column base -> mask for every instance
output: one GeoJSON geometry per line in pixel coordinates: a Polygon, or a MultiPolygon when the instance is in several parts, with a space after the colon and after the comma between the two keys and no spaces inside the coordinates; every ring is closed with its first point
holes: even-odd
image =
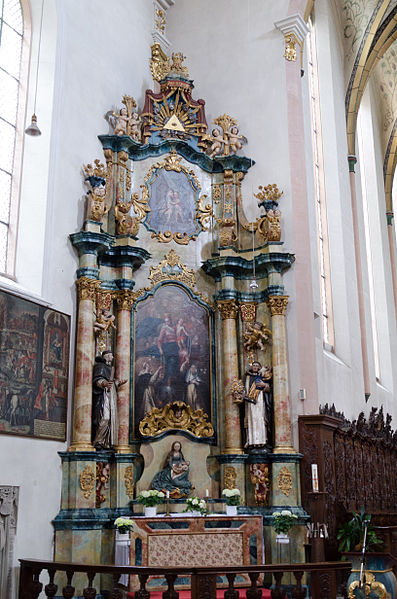
{"type": "Polygon", "coordinates": [[[272,453],[277,454],[295,454],[297,453],[295,449],[291,446],[275,446],[272,453]]]}
{"type": "Polygon", "coordinates": [[[128,445],[119,445],[115,447],[115,450],[117,454],[131,454],[132,452],[132,450],[130,446],[128,445]]]}
{"type": "Polygon", "coordinates": [[[81,442],[73,442],[70,446],[68,450],[68,451],[72,452],[87,451],[95,452],[95,449],[91,443],[81,442]]]}
{"type": "Polygon", "coordinates": [[[239,455],[244,454],[244,450],[241,448],[236,448],[230,447],[232,448],[226,448],[220,453],[223,455],[239,455]]]}

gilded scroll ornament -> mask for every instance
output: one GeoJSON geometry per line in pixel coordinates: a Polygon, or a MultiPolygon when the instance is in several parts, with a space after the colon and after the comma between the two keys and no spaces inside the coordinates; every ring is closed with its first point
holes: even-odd
{"type": "Polygon", "coordinates": [[[237,474],[236,469],[232,466],[227,466],[225,467],[224,476],[224,488],[227,489],[231,489],[229,490],[236,488],[236,482],[237,474]]]}
{"type": "Polygon", "coordinates": [[[127,496],[131,499],[133,498],[134,484],[134,473],[133,466],[127,466],[126,470],[125,468],[124,479],[125,487],[127,496]]]}
{"type": "Polygon", "coordinates": [[[151,51],[150,68],[152,76],[155,81],[161,81],[168,73],[170,68],[170,64],[169,59],[165,53],[162,49],[159,43],[156,43],[151,46],[151,51]]]}
{"type": "Polygon", "coordinates": [[[217,305],[218,309],[221,315],[222,320],[229,319],[235,319],[238,314],[239,308],[236,300],[232,299],[233,300],[218,300],[217,305]]]}
{"type": "Polygon", "coordinates": [[[290,32],[292,33],[287,33],[285,36],[285,51],[284,56],[287,61],[296,61],[297,56],[296,45],[297,44],[299,44],[299,41],[294,33],[290,32]]]}
{"type": "Polygon", "coordinates": [[[254,303],[242,303],[241,305],[240,303],[240,308],[242,320],[244,322],[251,322],[255,321],[256,311],[256,304],[254,303]]]}
{"type": "Polygon", "coordinates": [[[164,34],[166,22],[165,14],[164,10],[160,9],[156,9],[155,14],[155,25],[158,31],[159,31],[164,34]]]}
{"type": "Polygon", "coordinates": [[[173,249],[164,257],[166,258],[155,267],[151,267],[149,277],[153,285],[165,280],[173,279],[184,283],[188,286],[192,288],[196,285],[196,280],[193,269],[188,269],[185,264],[182,263],[180,258],[173,249]]]}
{"type": "MultiPolygon", "coordinates": [[[[375,575],[370,571],[365,570],[364,574],[365,586],[365,597],[377,597],[380,599],[387,599],[388,595],[386,588],[384,584],[380,582],[375,580],[375,575]]],[[[348,594],[348,599],[354,599],[356,596],[355,590],[360,586],[360,580],[355,580],[349,585],[348,594]]]]}
{"type": "Polygon", "coordinates": [[[212,425],[208,420],[208,415],[200,408],[195,410],[181,401],[177,401],[166,405],[162,408],[153,408],[141,421],[139,425],[139,432],[143,437],[156,436],[168,430],[184,430],[199,438],[206,438],[214,436],[214,430],[212,425]]]}
{"type": "Polygon", "coordinates": [[[218,204],[219,202],[222,198],[222,186],[220,185],[213,185],[212,192],[212,197],[215,204],[218,204]]]}
{"type": "Polygon", "coordinates": [[[288,303],[289,296],[269,296],[267,302],[271,312],[271,316],[280,315],[285,316],[288,303]]]}
{"type": "Polygon", "coordinates": [[[250,464],[250,473],[251,481],[255,486],[255,501],[256,505],[261,506],[268,506],[268,499],[270,488],[270,482],[269,465],[267,464],[264,463],[260,464],[250,464]]]}
{"type": "Polygon", "coordinates": [[[210,203],[206,203],[208,196],[204,194],[199,198],[199,204],[198,208],[196,212],[196,217],[200,224],[203,230],[207,230],[210,220],[213,215],[212,207],[210,203]]]}
{"type": "Polygon", "coordinates": [[[93,470],[87,464],[83,471],[81,472],[79,480],[80,480],[80,487],[86,500],[88,499],[96,485],[96,476],[93,470]]]}
{"type": "Polygon", "coordinates": [[[109,463],[103,462],[97,462],[96,465],[96,508],[100,507],[102,503],[106,501],[106,497],[103,492],[108,489],[108,484],[110,477],[110,467],[109,463]]]}
{"type": "Polygon", "coordinates": [[[286,466],[283,466],[280,471],[277,477],[277,481],[278,487],[282,493],[288,496],[290,492],[293,487],[293,477],[291,473],[286,466]]]}
{"type": "Polygon", "coordinates": [[[76,280],[76,284],[78,293],[78,297],[79,301],[84,300],[89,300],[95,303],[97,292],[101,284],[101,282],[97,280],[86,277],[81,277],[76,280]]]}

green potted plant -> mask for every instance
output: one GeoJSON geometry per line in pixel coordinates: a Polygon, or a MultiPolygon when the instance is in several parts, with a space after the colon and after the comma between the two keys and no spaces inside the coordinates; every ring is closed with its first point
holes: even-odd
{"type": "Polygon", "coordinates": [[[285,544],[289,543],[288,533],[291,528],[295,524],[298,517],[289,510],[283,510],[277,511],[272,514],[273,518],[273,522],[272,524],[277,534],[276,537],[276,542],[281,544],[285,543],[285,544]]]}
{"type": "Polygon", "coordinates": [[[114,524],[116,528],[116,540],[120,538],[120,535],[125,535],[129,533],[129,532],[132,528],[133,522],[131,519],[122,517],[118,517],[114,522],[114,524]]]}
{"type": "Polygon", "coordinates": [[[382,545],[382,541],[376,536],[374,527],[370,523],[371,515],[365,513],[365,509],[362,505],[360,512],[352,512],[352,518],[338,529],[337,538],[339,542],[338,549],[341,553],[353,551],[361,551],[363,544],[363,542],[365,523],[368,523],[366,541],[366,547],[367,551],[374,550],[382,545]]]}
{"type": "Polygon", "coordinates": [[[152,517],[156,515],[156,506],[164,502],[165,493],[155,490],[143,490],[137,497],[137,503],[144,505],[146,517],[152,517]]]}
{"type": "Polygon", "coordinates": [[[241,495],[239,489],[236,488],[232,489],[224,489],[221,494],[225,497],[226,503],[226,515],[233,516],[237,515],[237,508],[240,504],[240,497],[241,495]]]}

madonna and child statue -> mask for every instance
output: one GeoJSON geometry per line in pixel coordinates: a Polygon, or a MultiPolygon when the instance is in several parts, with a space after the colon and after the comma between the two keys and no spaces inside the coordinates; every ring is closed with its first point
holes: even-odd
{"type": "Polygon", "coordinates": [[[193,486],[189,480],[189,470],[190,462],[185,460],[182,451],[182,447],[180,441],[174,441],[164,463],[163,469],[158,472],[153,479],[152,484],[152,488],[159,491],[168,492],[171,498],[180,498],[189,495],[193,486]]]}

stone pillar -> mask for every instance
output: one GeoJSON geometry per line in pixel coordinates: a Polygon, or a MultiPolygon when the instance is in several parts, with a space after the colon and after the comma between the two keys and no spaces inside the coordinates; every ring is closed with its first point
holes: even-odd
{"type": "Polygon", "coordinates": [[[129,445],[129,419],[130,386],[131,330],[131,312],[133,304],[135,300],[135,294],[130,290],[126,289],[118,292],[116,296],[117,306],[117,328],[115,358],[116,366],[115,376],[117,380],[127,380],[127,382],[119,388],[117,396],[118,426],[118,443],[116,449],[117,453],[131,453],[131,449],[129,445]]]}
{"type": "Polygon", "coordinates": [[[273,356],[273,391],[275,444],[273,453],[295,453],[292,441],[292,435],[291,412],[288,379],[288,368],[286,342],[285,314],[288,303],[288,296],[269,296],[268,303],[271,312],[272,328],[273,356]]]}
{"type": "Polygon", "coordinates": [[[99,289],[101,282],[87,277],[81,277],[76,282],[78,293],[78,311],[75,370],[74,405],[73,434],[73,442],[69,449],[73,451],[94,451],[91,441],[92,388],[92,383],[94,356],[94,309],[97,290],[99,289]]]}
{"type": "Polygon", "coordinates": [[[223,371],[224,400],[225,422],[225,433],[223,454],[239,454],[243,453],[242,448],[239,408],[237,404],[233,403],[233,399],[231,391],[231,384],[233,380],[239,378],[236,320],[239,310],[239,306],[235,300],[218,300],[217,304],[222,320],[223,371]]]}

